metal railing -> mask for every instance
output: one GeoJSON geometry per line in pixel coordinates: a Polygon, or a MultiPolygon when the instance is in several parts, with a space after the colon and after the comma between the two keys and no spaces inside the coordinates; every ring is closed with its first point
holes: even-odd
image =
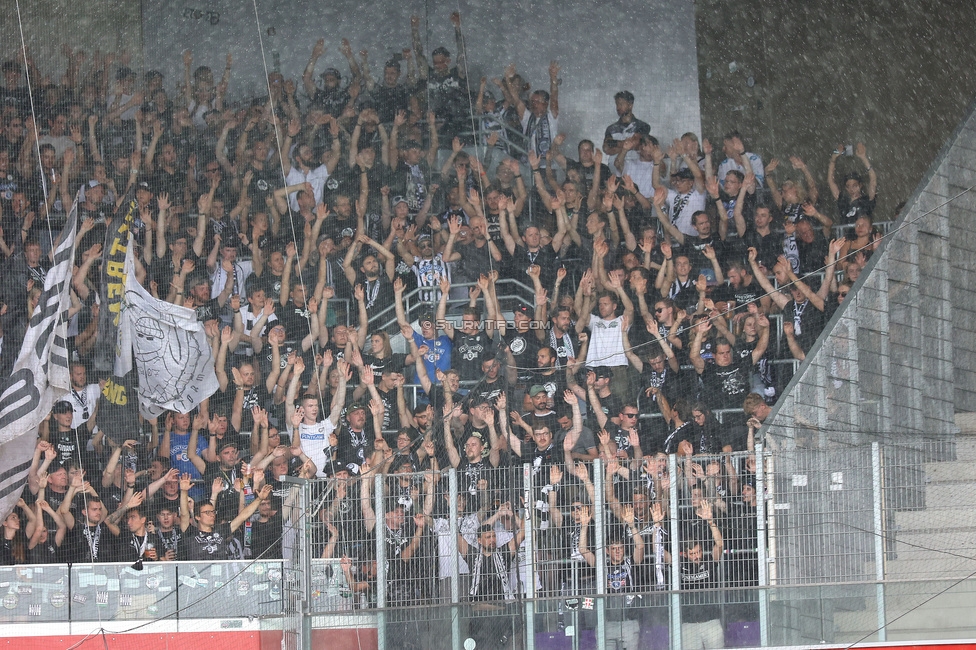
{"type": "Polygon", "coordinates": [[[608,465],[597,458],[585,473],[556,472],[513,454],[511,466],[485,470],[480,481],[460,470],[404,474],[318,481],[287,479],[300,504],[297,513],[286,513],[285,561],[145,562],[141,568],[128,564],[24,565],[0,568],[5,623],[106,621],[253,617],[282,619],[287,647],[302,647],[312,626],[375,630],[380,650],[414,643],[433,648],[460,648],[467,637],[490,634],[512,640],[519,648],[610,648],[635,638],[639,647],[681,648],[684,635],[702,632],[688,622],[710,623],[726,647],[885,640],[899,630],[903,617],[944,591],[953,599],[938,606],[959,609],[958,623],[925,623],[924,610],[904,620],[935,638],[966,633],[972,619],[964,614],[976,598],[967,522],[958,520],[976,480],[958,464],[932,464],[956,458],[954,446],[919,442],[903,446],[875,443],[854,447],[770,453],[759,444],[755,453],[647,459],[638,466],[608,465]],[[481,602],[473,573],[485,522],[503,547],[513,538],[508,588],[481,602]],[[694,588],[691,543],[715,558],[705,590],[694,588]],[[419,540],[410,559],[405,552],[414,536],[419,540]],[[644,561],[637,561],[639,535],[644,545],[644,561]],[[932,489],[945,483],[951,494],[932,489]],[[586,540],[579,532],[590,519],[586,540]]]}

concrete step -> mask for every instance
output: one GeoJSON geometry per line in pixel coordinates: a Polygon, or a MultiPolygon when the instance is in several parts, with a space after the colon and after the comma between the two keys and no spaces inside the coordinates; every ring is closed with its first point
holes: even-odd
{"type": "Polygon", "coordinates": [[[954,506],[948,507],[930,507],[925,510],[913,511],[900,511],[895,513],[895,528],[891,531],[897,536],[914,532],[949,532],[961,528],[976,529],[976,509],[961,508],[954,506]]]}
{"type": "Polygon", "coordinates": [[[898,559],[887,561],[885,575],[888,580],[929,580],[941,578],[961,578],[976,572],[976,560],[947,556],[939,556],[927,551],[899,552],[898,559]]]}
{"type": "Polygon", "coordinates": [[[976,433],[976,413],[972,412],[968,412],[964,413],[955,413],[955,424],[960,430],[960,434],[964,435],[976,433]]]}
{"type": "MultiPolygon", "coordinates": [[[[885,600],[888,641],[933,638],[933,631],[938,629],[938,638],[972,638],[972,613],[976,607],[976,585],[971,581],[957,586],[938,596],[932,598],[937,591],[947,588],[950,583],[937,582],[907,585],[888,585],[885,600]]],[[[871,635],[866,641],[876,641],[877,616],[874,599],[868,599],[866,610],[854,612],[834,612],[833,617],[836,643],[855,641],[866,635],[871,635]]]]}
{"type": "Polygon", "coordinates": [[[968,435],[960,435],[956,436],[956,452],[958,461],[972,461],[976,460],[976,437],[971,433],[968,435]]]}
{"type": "Polygon", "coordinates": [[[925,478],[928,483],[935,483],[947,481],[976,481],[976,464],[971,461],[956,461],[952,462],[937,462],[925,463],[925,478]]]}
{"type": "Polygon", "coordinates": [[[943,551],[948,551],[969,557],[976,557],[976,529],[970,528],[959,528],[954,530],[934,532],[920,531],[911,531],[901,532],[896,535],[896,552],[923,551],[936,555],[943,551]]]}

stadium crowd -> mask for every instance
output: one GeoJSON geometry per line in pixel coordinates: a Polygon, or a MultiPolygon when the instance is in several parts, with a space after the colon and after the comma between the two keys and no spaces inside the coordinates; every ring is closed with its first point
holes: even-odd
{"type": "MultiPolygon", "coordinates": [[[[375,600],[377,526],[386,526],[388,605],[409,605],[449,597],[451,511],[444,469],[457,468],[464,596],[489,615],[472,620],[472,633],[490,645],[500,633],[492,618],[522,596],[568,594],[570,560],[583,594],[593,590],[596,536],[606,537],[607,587],[624,648],[635,649],[641,628],[668,622],[657,593],[670,588],[671,534],[681,539],[681,590],[757,585],[754,436],[789,375],[782,359],[803,359],[881,239],[873,220],[877,179],[863,144],[836,146],[826,175],[831,197],[821,201],[813,172],[797,156],[764,162],[736,131],[723,135],[720,149],[690,132],[662,143],[635,114],[634,95],[623,89],[612,98],[616,116],[599,144],[583,139],[570,148],[560,130],[560,64],[550,62],[546,89],[536,89],[510,64],[497,78],[467,79],[459,15],[452,14],[458,45],[425,55],[415,18],[411,44],[373,75],[368,53],[340,43],[349,71],[320,66],[326,43],[315,43],[301,80],[268,74],[268,95],[230,103],[234,59],[228,54],[222,77],[183,52],[184,76],[174,84],[154,70],[138,76],[126,56],[64,49],[67,68],[57,82],[25,58],[34,86],[29,95],[21,61],[5,61],[0,96],[0,376],[9,375],[51,263],[51,248],[77,195],[79,223],[70,310],[71,390],[41,426],[24,499],[3,524],[2,564],[280,558],[283,514],[295,503],[283,475],[320,479],[316,554],[337,559],[352,590],[375,600]],[[134,232],[139,280],[156,298],[194,309],[211,343],[219,389],[190,414],[169,412],[157,420],[106,421],[98,415],[102,390],[91,363],[99,332],[100,282],[106,234],[132,199],[138,203],[134,232]],[[539,568],[528,576],[523,526],[531,512],[539,568]],[[376,514],[372,476],[387,475],[384,512],[376,514]],[[595,494],[595,458],[602,458],[604,494],[595,494]],[[606,508],[605,531],[594,530],[596,503],[606,508]],[[517,303],[514,281],[531,289],[532,299],[517,303]],[[679,498],[677,522],[670,516],[673,483],[679,498]],[[833,226],[850,224],[850,234],[833,240],[833,226]],[[678,476],[669,475],[668,454],[678,454],[678,476]],[[531,486],[522,485],[522,463],[531,464],[531,486]]],[[[723,643],[718,601],[710,596],[688,599],[687,636],[710,648],[723,643]]],[[[732,620],[754,620],[752,601],[738,604],[732,620]]]]}

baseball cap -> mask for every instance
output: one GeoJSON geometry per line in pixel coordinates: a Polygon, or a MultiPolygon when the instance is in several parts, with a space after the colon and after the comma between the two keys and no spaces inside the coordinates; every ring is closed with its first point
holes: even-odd
{"type": "Polygon", "coordinates": [[[140,189],[148,191],[152,193],[153,191],[150,186],[149,182],[145,180],[142,180],[138,182],[136,189],[140,189]]]}
{"type": "Polygon", "coordinates": [[[320,77],[323,77],[331,75],[337,79],[341,80],[341,74],[338,69],[333,67],[329,67],[324,70],[320,75],[320,77]]]}
{"type": "Polygon", "coordinates": [[[433,312],[426,311],[426,312],[421,313],[418,319],[418,323],[422,324],[426,321],[433,324],[435,320],[433,312]]]}
{"type": "Polygon", "coordinates": [[[222,452],[226,448],[232,447],[237,450],[239,447],[236,441],[232,440],[226,440],[218,446],[218,453],[222,452]]]}
{"type": "Polygon", "coordinates": [[[529,396],[533,397],[543,393],[547,393],[546,389],[540,385],[533,385],[529,391],[529,396]]]}
{"type": "Polygon", "coordinates": [[[354,236],[354,230],[351,228],[345,228],[341,231],[340,236],[343,237],[350,237],[350,238],[354,236]]]}
{"type": "Polygon", "coordinates": [[[406,198],[401,195],[396,195],[398,196],[394,196],[391,203],[391,207],[395,207],[400,203],[407,203],[406,198]]]}
{"type": "Polygon", "coordinates": [[[533,309],[528,305],[523,303],[519,303],[521,304],[516,305],[513,311],[516,313],[520,313],[531,316],[533,313],[533,309]]]}
{"type": "Polygon", "coordinates": [[[64,400],[60,400],[53,405],[52,410],[52,414],[69,413],[73,411],[72,404],[64,400]]]}
{"type": "Polygon", "coordinates": [[[686,168],[678,171],[672,174],[670,178],[677,179],[694,179],[694,175],[690,169],[686,168]]]}
{"type": "Polygon", "coordinates": [[[364,404],[360,402],[354,402],[348,407],[347,412],[347,416],[357,410],[367,410],[364,404]]]}

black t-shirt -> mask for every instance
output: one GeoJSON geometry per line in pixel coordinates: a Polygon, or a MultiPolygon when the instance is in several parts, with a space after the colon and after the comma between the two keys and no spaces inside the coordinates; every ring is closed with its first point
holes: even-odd
{"type": "Polygon", "coordinates": [[[526,270],[533,265],[540,266],[540,281],[544,287],[551,288],[555,281],[558,264],[556,255],[551,246],[541,246],[536,252],[532,252],[523,246],[517,246],[515,252],[510,258],[508,266],[511,277],[517,280],[526,280],[526,270]]]}
{"type": "Polygon", "coordinates": [[[528,382],[534,375],[533,369],[537,366],[538,352],[542,344],[539,340],[534,330],[528,330],[522,333],[513,328],[507,328],[503,340],[511,352],[517,367],[517,374],[519,382],[528,382]]]}
{"type": "Polygon", "coordinates": [[[86,451],[86,446],[91,436],[86,422],[67,432],[51,432],[51,441],[54,448],[57,452],[57,456],[53,463],[55,467],[61,467],[70,461],[80,462],[88,469],[89,455],[86,451]]]}
{"type": "Polygon", "coordinates": [[[783,233],[771,232],[766,236],[760,235],[754,228],[748,228],[742,239],[743,250],[741,252],[742,257],[746,260],[746,250],[750,247],[757,249],[757,264],[762,266],[771,271],[777,260],[778,256],[784,254],[783,243],[783,233]]]}
{"type": "Polygon", "coordinates": [[[259,520],[251,522],[246,522],[244,526],[244,540],[245,558],[251,559],[259,557],[263,560],[281,558],[282,554],[281,542],[282,528],[282,518],[280,513],[274,513],[266,523],[259,520]],[[250,523],[250,533],[246,530],[250,523]]]}
{"type": "Polygon", "coordinates": [[[227,543],[233,536],[229,523],[216,524],[212,532],[204,532],[192,524],[182,534],[182,538],[179,543],[180,559],[189,561],[196,560],[222,560],[227,559],[227,543]]]}
{"type": "Polygon", "coordinates": [[[825,258],[828,252],[829,244],[818,227],[814,232],[814,241],[808,244],[804,242],[797,236],[796,242],[799,255],[800,269],[801,276],[807,274],[819,271],[824,265],[825,258]]]}
{"type": "MultiPolygon", "coordinates": [[[[707,559],[698,565],[684,559],[680,564],[681,612],[682,621],[689,623],[699,623],[719,619],[721,614],[720,604],[724,593],[716,588],[720,587],[718,563],[707,559]]],[[[707,545],[710,549],[710,544],[702,543],[703,553],[710,552],[704,550],[707,545]]]]}
{"type": "Polygon", "coordinates": [[[162,542],[156,534],[152,533],[146,532],[144,536],[138,536],[127,530],[123,529],[119,539],[119,544],[117,557],[117,561],[122,562],[133,562],[141,558],[145,558],[144,553],[151,546],[156,550],[157,558],[162,558],[165,552],[162,542]]]}
{"type": "Polygon", "coordinates": [[[455,329],[453,338],[452,361],[452,369],[457,370],[462,381],[479,380],[482,376],[481,366],[483,361],[491,357],[494,351],[491,338],[482,330],[472,335],[466,334],[461,329],[455,329]]]}
{"type": "Polygon", "coordinates": [[[824,315],[808,300],[799,305],[792,299],[783,311],[783,317],[786,322],[792,321],[794,325],[794,331],[797,342],[803,351],[807,352],[819,336],[825,325],[824,315]]]}
{"type": "Polygon", "coordinates": [[[752,365],[751,360],[733,357],[732,363],[725,367],[707,363],[701,375],[702,385],[702,399],[711,409],[722,409],[741,408],[743,401],[751,388],[751,375],[752,365]]]}
{"type": "Polygon", "coordinates": [[[87,526],[83,514],[78,514],[75,527],[69,532],[66,540],[69,550],[69,561],[75,563],[112,562],[116,560],[118,538],[113,535],[105,523],[101,522],[95,526],[87,526]]]}
{"type": "Polygon", "coordinates": [[[634,117],[626,124],[620,119],[608,126],[605,131],[604,141],[609,140],[613,140],[619,144],[624,140],[636,134],[643,135],[650,135],[650,125],[634,117]]]}
{"type": "MultiPolygon", "coordinates": [[[[502,559],[501,566],[506,579],[510,579],[508,574],[511,560],[511,552],[506,548],[495,548],[491,556],[485,556],[478,544],[469,545],[469,551],[466,559],[468,566],[472,572],[471,580],[473,585],[474,594],[469,593],[467,597],[469,601],[504,601],[506,596],[502,580],[499,574],[499,569],[493,556],[497,555],[502,559]]],[[[514,592],[515,588],[510,584],[510,590],[514,592]]]]}
{"type": "Polygon", "coordinates": [[[871,217],[876,205],[876,199],[868,199],[866,195],[862,195],[856,200],[852,201],[846,191],[842,191],[837,200],[837,210],[840,224],[853,224],[859,216],[866,216],[871,217]]]}

